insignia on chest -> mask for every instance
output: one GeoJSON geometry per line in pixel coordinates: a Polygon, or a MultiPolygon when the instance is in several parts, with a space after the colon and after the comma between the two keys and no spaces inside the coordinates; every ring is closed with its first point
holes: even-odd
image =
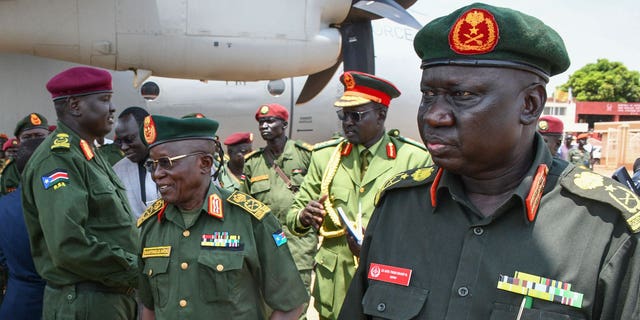
{"type": "Polygon", "coordinates": [[[215,232],[212,234],[203,234],[202,236],[201,247],[218,248],[222,249],[235,250],[243,250],[243,245],[240,241],[240,235],[229,234],[229,232],[215,232]]]}

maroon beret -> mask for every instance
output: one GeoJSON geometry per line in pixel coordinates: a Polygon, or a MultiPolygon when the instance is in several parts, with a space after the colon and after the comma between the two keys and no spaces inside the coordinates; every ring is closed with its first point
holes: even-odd
{"type": "Polygon", "coordinates": [[[231,145],[235,145],[245,143],[251,143],[253,140],[253,134],[249,132],[237,132],[228,136],[223,142],[227,146],[231,145]]]}
{"type": "Polygon", "coordinates": [[[538,122],[538,131],[542,134],[563,134],[563,122],[558,118],[551,116],[541,116],[538,122]]]}
{"type": "Polygon", "coordinates": [[[112,92],[112,79],[111,75],[108,71],[91,67],[74,67],[61,72],[50,79],[46,85],[47,90],[51,93],[52,99],[54,100],[76,96],[108,92],[112,92]]]}
{"type": "Polygon", "coordinates": [[[289,117],[289,113],[285,107],[279,104],[275,103],[261,105],[258,109],[255,115],[255,119],[259,121],[259,118],[268,117],[276,117],[288,121],[289,117]]]}
{"type": "Polygon", "coordinates": [[[18,147],[19,145],[19,144],[18,140],[14,137],[5,142],[2,147],[2,151],[5,151],[11,147],[18,147]]]}

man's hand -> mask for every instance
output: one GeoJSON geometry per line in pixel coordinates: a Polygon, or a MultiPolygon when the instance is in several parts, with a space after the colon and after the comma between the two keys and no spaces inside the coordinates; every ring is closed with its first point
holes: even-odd
{"type": "Polygon", "coordinates": [[[322,203],[327,199],[327,195],[322,195],[318,201],[309,201],[305,208],[300,212],[299,216],[299,220],[302,225],[306,227],[312,226],[314,229],[318,230],[323,223],[326,212],[322,203]]]}
{"type": "MultiPolygon", "coordinates": [[[[350,250],[354,256],[359,257],[361,247],[357,242],[355,238],[348,233],[346,234],[348,245],[348,246],[350,250]]],[[[366,233],[365,232],[365,230],[363,227],[362,229],[362,234],[366,233]]]]}

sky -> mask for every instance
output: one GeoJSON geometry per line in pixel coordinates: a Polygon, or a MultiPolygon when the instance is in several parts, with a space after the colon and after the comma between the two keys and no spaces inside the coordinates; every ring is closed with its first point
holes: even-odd
{"type": "MultiPolygon", "coordinates": [[[[551,78],[547,88],[547,92],[553,92],[556,86],[560,86],[567,81],[572,73],[590,63],[595,63],[599,59],[604,58],[610,61],[622,62],[629,70],[640,71],[640,0],[537,0],[533,1],[511,0],[488,0],[483,3],[504,7],[508,7],[536,17],[557,31],[563,39],[571,61],[571,65],[567,71],[551,78]]],[[[461,7],[471,4],[471,1],[449,0],[418,0],[408,11],[420,21],[429,21],[435,18],[446,15],[461,7]]]]}

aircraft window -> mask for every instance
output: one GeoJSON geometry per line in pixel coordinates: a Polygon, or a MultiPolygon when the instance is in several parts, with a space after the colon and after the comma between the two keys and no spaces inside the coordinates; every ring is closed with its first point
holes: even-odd
{"type": "Polygon", "coordinates": [[[141,87],[140,92],[143,98],[148,101],[152,101],[156,99],[158,96],[160,92],[160,88],[159,87],[156,83],[152,81],[149,81],[144,83],[141,87]]]}
{"type": "Polygon", "coordinates": [[[267,89],[270,94],[275,97],[277,97],[283,94],[285,89],[285,82],[281,79],[277,80],[273,80],[269,81],[267,85],[267,89]]]}

